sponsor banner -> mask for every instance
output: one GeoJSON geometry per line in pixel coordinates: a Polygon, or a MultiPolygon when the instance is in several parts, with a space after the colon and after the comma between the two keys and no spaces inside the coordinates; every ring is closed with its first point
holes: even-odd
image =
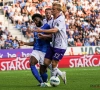
{"type": "Polygon", "coordinates": [[[86,46],[82,47],[68,47],[66,51],[65,55],[92,55],[96,53],[97,50],[100,54],[100,47],[98,46],[90,46],[84,47],[86,46]]]}
{"type": "MultiPolygon", "coordinates": [[[[100,47],[98,46],[89,46],[91,47],[87,46],[89,47],[68,47],[66,51],[65,55],[91,55],[95,54],[95,53],[97,50],[100,54],[100,47]]],[[[32,49],[12,49],[8,50],[0,50],[0,58],[8,58],[21,57],[29,57],[32,51],[32,49]]]]}
{"type": "Polygon", "coordinates": [[[74,55],[72,56],[64,56],[62,60],[61,60],[59,64],[59,68],[66,68],[69,67],[67,68],[81,67],[93,67],[100,66],[100,55],[74,55]]]}
{"type": "MultiPolygon", "coordinates": [[[[30,68],[29,62],[29,58],[28,57],[26,58],[22,58],[18,57],[16,58],[3,58],[1,59],[0,57],[0,71],[11,70],[29,70],[30,68]]],[[[39,65],[37,63],[36,68],[39,69],[39,65]]]]}
{"type": "Polygon", "coordinates": [[[6,49],[4,50],[0,50],[0,58],[8,58],[21,57],[29,57],[31,52],[32,52],[32,49],[8,49],[10,50],[6,49]]]}
{"type": "MultiPolygon", "coordinates": [[[[63,58],[59,63],[58,67],[61,68],[67,68],[82,67],[93,67],[100,66],[100,56],[98,55],[75,55],[71,56],[64,56],[63,58]]],[[[11,70],[29,70],[30,69],[29,62],[29,57],[25,58],[22,58],[19,57],[15,58],[3,58],[1,59],[0,57],[0,71],[11,70]]],[[[37,69],[39,69],[39,65],[38,64],[36,65],[37,69]]]]}

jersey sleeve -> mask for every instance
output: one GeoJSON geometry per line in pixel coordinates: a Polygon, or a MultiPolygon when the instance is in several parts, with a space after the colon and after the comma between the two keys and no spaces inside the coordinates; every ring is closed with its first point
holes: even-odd
{"type": "Polygon", "coordinates": [[[49,26],[47,22],[46,24],[45,24],[40,28],[43,29],[50,29],[50,24],[49,26]]]}

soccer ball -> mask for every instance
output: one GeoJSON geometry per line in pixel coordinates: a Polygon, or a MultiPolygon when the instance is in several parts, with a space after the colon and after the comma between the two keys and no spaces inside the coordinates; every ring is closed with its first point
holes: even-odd
{"type": "Polygon", "coordinates": [[[56,76],[52,76],[50,79],[50,84],[53,86],[58,86],[60,83],[60,79],[56,76]]]}

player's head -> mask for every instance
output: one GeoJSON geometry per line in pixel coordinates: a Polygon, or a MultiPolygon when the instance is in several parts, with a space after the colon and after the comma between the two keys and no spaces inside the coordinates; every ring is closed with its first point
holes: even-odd
{"type": "Polygon", "coordinates": [[[49,18],[47,19],[51,18],[52,13],[52,9],[50,8],[46,8],[45,10],[45,14],[46,18],[49,18]]]}
{"type": "Polygon", "coordinates": [[[42,15],[38,14],[34,14],[32,17],[32,19],[35,23],[37,27],[41,27],[42,25],[42,15]]]}
{"type": "Polygon", "coordinates": [[[52,6],[52,13],[53,15],[58,14],[62,11],[62,8],[60,3],[53,3],[52,6]]]}

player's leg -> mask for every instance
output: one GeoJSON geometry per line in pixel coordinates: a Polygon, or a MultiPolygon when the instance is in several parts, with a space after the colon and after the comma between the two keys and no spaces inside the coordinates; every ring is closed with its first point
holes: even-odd
{"type": "Polygon", "coordinates": [[[46,54],[45,55],[44,61],[43,65],[44,63],[44,68],[42,70],[42,74],[43,76],[46,72],[49,65],[51,64],[52,56],[53,55],[52,52],[53,51],[51,47],[50,46],[47,50],[46,54]]]}
{"type": "Polygon", "coordinates": [[[47,67],[50,69],[51,73],[51,77],[54,76],[59,76],[60,75],[61,77],[63,72],[58,68],[58,64],[57,67],[55,69],[55,73],[53,73],[52,66],[52,64],[51,64],[47,67]]]}
{"type": "MultiPolygon", "coordinates": [[[[43,80],[44,78],[44,82],[46,82],[48,78],[47,72],[47,68],[51,62],[52,61],[46,58],[44,60],[44,64],[41,69],[41,76],[43,80]]],[[[48,86],[46,87],[51,87],[50,83],[43,83],[46,85],[41,85],[41,87],[48,86]]]]}
{"type": "Polygon", "coordinates": [[[47,59],[43,59],[46,60],[47,64],[41,65],[40,70],[40,74],[43,81],[43,82],[47,82],[48,77],[47,72],[47,68],[51,62],[51,59],[50,61],[49,59],[47,63],[47,59]]]}
{"type": "MultiPolygon", "coordinates": [[[[47,82],[48,77],[47,72],[47,68],[49,64],[49,61],[47,66],[47,64],[45,65],[40,65],[40,73],[42,80],[43,80],[44,84],[39,85],[42,87],[47,87],[45,86],[50,87],[51,87],[50,83],[45,83],[46,82],[47,82]]],[[[45,58],[44,60],[46,60],[45,58]]],[[[50,61],[50,63],[51,63],[51,62],[50,61]]]]}
{"type": "MultiPolygon", "coordinates": [[[[51,48],[48,48],[47,52],[46,52],[45,59],[44,59],[44,68],[43,67],[41,71],[42,71],[41,73],[42,73],[42,76],[44,76],[45,77],[45,73],[47,73],[47,68],[48,68],[48,66],[51,64],[51,58],[52,58],[52,49],[51,48]]],[[[46,80],[46,81],[48,81],[46,80]]],[[[47,78],[46,78],[47,79],[47,78]]],[[[48,86],[48,85],[47,86],[48,86]]]]}
{"type": "Polygon", "coordinates": [[[40,83],[42,83],[42,80],[38,72],[38,71],[35,66],[38,62],[39,58],[38,52],[35,50],[34,49],[31,55],[30,61],[30,65],[31,71],[34,76],[38,81],[40,83]]]}
{"type": "Polygon", "coordinates": [[[40,66],[40,74],[43,81],[43,82],[47,82],[48,77],[47,73],[47,69],[45,65],[44,64],[44,58],[46,53],[39,51],[40,58],[39,62],[40,66]],[[44,72],[45,72],[45,73],[44,74],[44,72]]]}
{"type": "Polygon", "coordinates": [[[58,67],[59,59],[60,61],[63,57],[66,50],[54,48],[55,49],[53,49],[55,53],[54,52],[52,63],[52,74],[53,76],[57,76],[57,74],[60,75],[65,84],[66,84],[66,72],[62,72],[56,67],[58,67]]]}
{"type": "MultiPolygon", "coordinates": [[[[44,65],[40,65],[40,69],[39,69],[41,80],[42,78],[43,83],[47,82],[47,81],[48,76],[46,72],[43,76],[42,73],[43,75],[43,71],[45,67],[44,65]]],[[[37,85],[37,86],[41,86],[41,83],[40,83],[38,84],[37,85]]]]}
{"type": "Polygon", "coordinates": [[[43,82],[47,82],[48,77],[47,72],[47,69],[44,68],[47,68],[43,65],[40,65],[40,74],[43,81],[43,82]],[[45,69],[46,71],[44,71],[45,69]],[[44,74],[44,72],[45,72],[45,73],[44,74]]]}
{"type": "Polygon", "coordinates": [[[63,72],[56,66],[58,63],[58,61],[52,60],[52,67],[53,65],[51,72],[51,76],[58,76],[59,75],[62,79],[65,85],[66,83],[66,72],[63,71],[63,72]]]}
{"type": "Polygon", "coordinates": [[[50,71],[50,78],[52,75],[52,65],[51,63],[48,67],[48,68],[50,71]]]}
{"type": "MultiPolygon", "coordinates": [[[[51,72],[51,76],[58,76],[59,75],[59,76],[64,76],[64,74],[66,74],[66,72],[63,72],[58,68],[58,64],[53,65],[56,66],[52,68],[52,64],[51,64],[48,67],[50,69],[51,72]]],[[[51,56],[49,57],[49,56],[46,56],[47,58],[53,57],[51,56]]],[[[53,53],[51,55],[53,55],[55,53],[52,51],[53,53]]],[[[50,50],[52,50],[52,48],[50,50],[48,50],[50,52],[50,50]]],[[[57,63],[58,63],[59,59],[58,59],[57,63]]],[[[65,51],[65,50],[64,51],[65,51]]],[[[64,52],[63,52],[64,53],[64,52]]],[[[49,53],[48,53],[49,54],[49,53]]],[[[59,58],[59,57],[58,57],[59,58]]],[[[60,58],[61,59],[61,58],[60,58]]],[[[47,60],[46,60],[47,61],[47,60]]],[[[51,60],[50,60],[51,61],[51,60]]]]}

